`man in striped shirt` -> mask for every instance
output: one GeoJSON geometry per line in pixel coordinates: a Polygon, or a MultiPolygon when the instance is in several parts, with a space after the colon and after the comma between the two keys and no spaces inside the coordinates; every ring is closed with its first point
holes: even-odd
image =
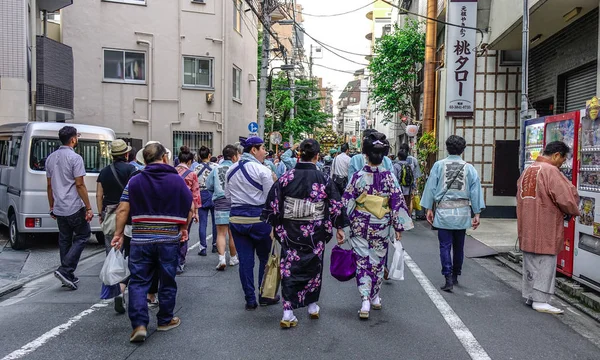
{"type": "Polygon", "coordinates": [[[128,310],[133,330],[130,339],[131,343],[145,341],[149,320],[146,297],[155,272],[159,273],[160,281],[159,294],[158,331],[167,331],[180,325],[180,319],[173,316],[177,289],[175,278],[179,259],[179,242],[188,241],[188,227],[193,215],[192,194],[174,167],[170,166],[166,148],[157,142],[144,147],[143,155],[146,165],[144,171],[131,179],[123,192],[117,213],[117,223],[115,235],[112,241],[112,246],[119,250],[123,242],[124,227],[129,216],[132,218],[132,234],[129,261],[131,275],[129,283],[129,303],[128,310]]]}

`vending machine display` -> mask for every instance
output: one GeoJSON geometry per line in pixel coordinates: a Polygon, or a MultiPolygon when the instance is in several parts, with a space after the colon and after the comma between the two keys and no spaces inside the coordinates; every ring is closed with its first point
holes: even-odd
{"type": "MultiPolygon", "coordinates": [[[[571,151],[569,153],[566,160],[560,169],[563,174],[576,186],[579,172],[578,164],[579,140],[580,111],[570,113],[545,117],[545,135],[544,140],[545,144],[555,141],[561,141],[568,145],[571,151]]],[[[557,255],[557,270],[567,276],[572,276],[573,268],[573,248],[575,233],[575,219],[565,219],[564,243],[563,250],[557,255]]],[[[590,167],[586,172],[581,174],[582,178],[586,176],[586,182],[590,183],[590,188],[597,187],[600,191],[600,164],[596,172],[595,167],[590,167]]],[[[586,161],[591,162],[595,162],[594,157],[587,157],[586,161]]]]}
{"type": "Polygon", "coordinates": [[[579,169],[579,180],[578,189],[580,197],[580,211],[581,215],[576,222],[574,242],[573,277],[577,280],[600,291],[600,209],[595,207],[600,204],[600,119],[598,115],[599,104],[595,97],[588,104],[586,110],[580,111],[581,119],[581,157],[579,169]]]}
{"type": "Polygon", "coordinates": [[[542,116],[541,118],[526,120],[524,125],[525,127],[524,137],[522,141],[522,147],[523,161],[521,164],[521,170],[523,170],[532,164],[537,158],[542,151],[544,142],[544,119],[542,116]]]}

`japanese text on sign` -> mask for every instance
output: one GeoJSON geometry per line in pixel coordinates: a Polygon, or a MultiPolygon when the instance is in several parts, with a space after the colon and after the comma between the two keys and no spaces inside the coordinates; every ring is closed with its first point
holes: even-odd
{"type": "Polygon", "coordinates": [[[450,0],[448,6],[448,22],[461,26],[448,26],[447,31],[447,93],[446,110],[447,116],[462,117],[469,117],[473,116],[474,108],[474,89],[476,52],[475,48],[477,39],[477,35],[476,30],[470,29],[476,27],[477,13],[477,2],[473,0],[450,0]]]}

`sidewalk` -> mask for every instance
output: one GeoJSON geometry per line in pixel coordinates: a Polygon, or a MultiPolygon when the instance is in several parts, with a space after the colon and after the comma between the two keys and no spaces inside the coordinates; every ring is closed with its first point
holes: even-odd
{"type": "Polygon", "coordinates": [[[497,219],[481,218],[481,224],[477,230],[471,229],[467,230],[467,234],[495,250],[500,253],[505,253],[514,250],[517,243],[517,219],[497,219]]]}

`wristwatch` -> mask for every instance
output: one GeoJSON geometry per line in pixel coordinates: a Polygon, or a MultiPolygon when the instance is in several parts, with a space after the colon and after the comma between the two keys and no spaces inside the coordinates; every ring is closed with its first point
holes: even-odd
{"type": "Polygon", "coordinates": [[[86,211],[92,211],[92,208],[86,208],[86,211]]]}

